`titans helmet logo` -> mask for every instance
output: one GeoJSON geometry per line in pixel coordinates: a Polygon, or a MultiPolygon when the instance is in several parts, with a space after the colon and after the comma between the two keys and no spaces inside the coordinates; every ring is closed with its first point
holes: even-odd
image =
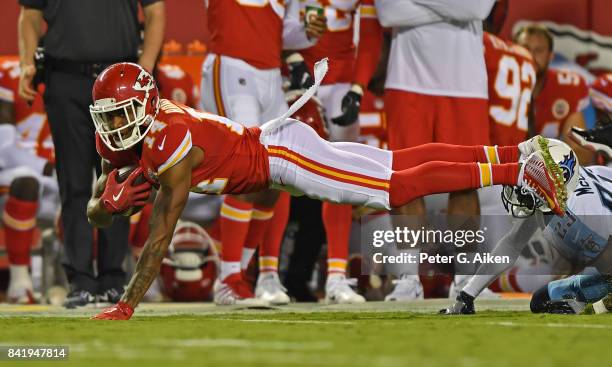
{"type": "Polygon", "coordinates": [[[569,151],[571,152],[567,155],[564,155],[564,159],[559,164],[560,168],[562,169],[565,182],[568,182],[572,177],[574,173],[576,165],[576,158],[573,151],[569,151]]]}

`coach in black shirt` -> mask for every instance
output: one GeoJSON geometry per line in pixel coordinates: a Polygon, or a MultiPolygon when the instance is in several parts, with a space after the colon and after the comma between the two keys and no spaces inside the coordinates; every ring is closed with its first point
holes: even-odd
{"type": "Polygon", "coordinates": [[[100,174],[100,159],[96,151],[94,135],[95,129],[87,107],[92,103],[91,90],[96,77],[108,65],[122,61],[137,62],[151,72],[163,41],[165,21],[164,1],[156,0],[19,0],[21,7],[18,26],[21,73],[19,95],[31,101],[36,93],[31,83],[35,74],[34,54],[42,32],[43,19],[48,25],[44,40],[45,55],[44,70],[45,93],[44,100],[55,148],[57,172],[60,190],[65,252],[64,264],[71,287],[66,303],[66,307],[74,307],[93,302],[95,296],[113,303],[119,300],[125,281],[125,274],[121,266],[127,252],[128,219],[116,218],[112,226],[97,233],[97,277],[93,265],[93,252],[94,232],[86,218],[86,206],[91,194],[94,170],[100,174]],[[138,16],[138,3],[144,8],[144,47],[139,57],[138,51],[141,37],[138,16]]]}

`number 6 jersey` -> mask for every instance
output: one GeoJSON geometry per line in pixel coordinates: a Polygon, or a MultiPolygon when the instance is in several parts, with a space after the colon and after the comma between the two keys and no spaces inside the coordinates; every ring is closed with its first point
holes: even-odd
{"type": "Polygon", "coordinates": [[[192,169],[191,192],[210,194],[233,194],[254,192],[269,188],[269,171],[268,154],[265,148],[259,141],[260,128],[247,128],[229,119],[199,111],[162,99],[160,103],[160,110],[151,128],[142,142],[142,153],[139,158],[134,148],[116,152],[110,151],[96,133],[96,146],[101,157],[108,160],[115,168],[139,162],[149,180],[157,184],[160,175],[186,157],[190,150],[195,146],[204,152],[204,157],[200,165],[192,169]]]}

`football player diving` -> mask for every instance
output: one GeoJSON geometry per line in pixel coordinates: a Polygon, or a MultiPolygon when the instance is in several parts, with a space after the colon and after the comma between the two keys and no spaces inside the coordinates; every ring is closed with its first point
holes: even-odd
{"type": "Polygon", "coordinates": [[[199,111],[159,98],[155,80],[148,72],[136,64],[122,63],[111,65],[98,76],[92,91],[94,104],[89,107],[96,129],[97,148],[105,163],[95,191],[88,205],[88,218],[93,225],[101,227],[111,224],[114,216],[143,204],[149,195],[151,185],[158,187],[150,224],[151,230],[131,280],[121,300],[95,317],[99,319],[128,320],[157,274],[190,191],[205,194],[249,193],[272,187],[322,200],[388,210],[429,194],[479,188],[491,185],[517,186],[530,195],[538,205],[563,216],[568,193],[561,170],[550,154],[547,140],[539,137],[515,146],[494,147],[482,146],[459,146],[435,143],[396,151],[388,151],[357,143],[331,143],[323,139],[308,125],[290,118],[315,92],[327,70],[327,60],[323,60],[314,67],[315,84],[281,116],[258,127],[246,128],[239,123],[217,115],[199,111]],[[139,165],[125,181],[118,182],[116,168],[134,164],[139,165]],[[142,174],[148,183],[132,185],[142,174]]]}

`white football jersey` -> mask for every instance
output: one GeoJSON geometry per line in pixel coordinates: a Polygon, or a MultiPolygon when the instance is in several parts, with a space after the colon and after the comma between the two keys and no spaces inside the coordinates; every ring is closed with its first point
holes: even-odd
{"type": "Polygon", "coordinates": [[[565,257],[574,258],[587,263],[595,259],[605,248],[612,233],[612,168],[601,166],[581,168],[578,186],[568,201],[568,208],[565,217],[555,216],[546,227],[544,234],[548,241],[560,251],[565,257]]]}

